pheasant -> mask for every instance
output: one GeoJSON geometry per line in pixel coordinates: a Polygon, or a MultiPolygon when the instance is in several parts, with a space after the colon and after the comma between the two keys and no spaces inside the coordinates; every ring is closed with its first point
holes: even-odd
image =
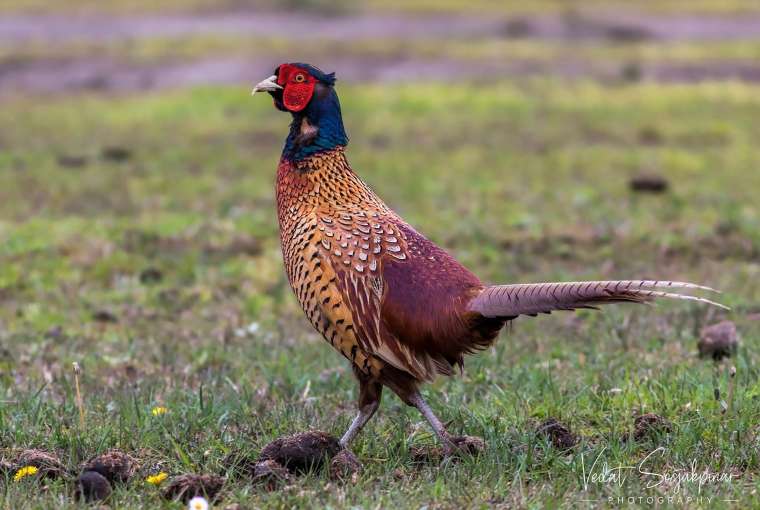
{"type": "Polygon", "coordinates": [[[420,393],[420,384],[463,369],[464,356],[491,346],[506,323],[520,316],[586,308],[615,303],[646,303],[661,297],[696,301],[721,306],[705,298],[675,293],[675,289],[714,289],[684,282],[638,280],[488,285],[404,221],[353,171],[344,153],[348,142],[335,85],[335,75],[304,63],[286,63],[278,66],[273,75],[257,84],[252,92],[267,91],[272,97],[276,108],[293,116],[277,171],[276,196],[282,253],[289,282],[310,323],[339,352],[349,360],[359,385],[358,413],[339,442],[346,449],[379,407],[383,387],[389,388],[408,405],[416,407],[430,424],[448,454],[457,450],[458,439],[450,434],[420,393]]]}

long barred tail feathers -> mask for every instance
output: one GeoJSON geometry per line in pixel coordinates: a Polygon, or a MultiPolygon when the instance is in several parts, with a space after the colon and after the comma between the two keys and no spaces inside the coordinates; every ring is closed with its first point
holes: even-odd
{"type": "Polygon", "coordinates": [[[519,315],[535,315],[556,310],[572,310],[582,308],[596,309],[598,305],[628,302],[646,304],[658,298],[668,298],[695,301],[727,309],[724,305],[701,297],[657,290],[662,288],[700,290],[712,292],[719,292],[711,288],[684,282],[641,280],[622,280],[620,281],[599,281],[497,285],[487,287],[469,303],[469,309],[486,317],[515,317],[519,315]]]}

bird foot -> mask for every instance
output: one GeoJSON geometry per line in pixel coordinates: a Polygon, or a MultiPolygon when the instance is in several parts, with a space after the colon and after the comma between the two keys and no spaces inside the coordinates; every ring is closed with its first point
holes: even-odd
{"type": "Polygon", "coordinates": [[[466,456],[474,456],[485,450],[486,444],[481,438],[472,436],[449,436],[446,440],[442,441],[442,446],[412,446],[409,453],[412,460],[415,464],[423,465],[428,464],[437,464],[442,462],[455,461],[466,456]]]}
{"type": "Polygon", "coordinates": [[[466,455],[477,456],[486,449],[486,443],[481,437],[464,435],[462,436],[451,436],[449,443],[444,445],[444,456],[447,458],[455,456],[459,456],[460,457],[466,455]]]}
{"type": "Polygon", "coordinates": [[[356,482],[362,470],[362,464],[351,450],[343,447],[332,459],[329,466],[329,477],[334,480],[356,482]]]}

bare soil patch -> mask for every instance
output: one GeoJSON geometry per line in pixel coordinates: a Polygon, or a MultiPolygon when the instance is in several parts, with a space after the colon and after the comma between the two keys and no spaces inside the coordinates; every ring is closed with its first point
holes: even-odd
{"type": "Polygon", "coordinates": [[[713,40],[752,39],[760,37],[760,15],[732,16],[684,15],[674,16],[659,16],[632,12],[598,13],[571,11],[555,14],[514,17],[459,15],[406,16],[383,14],[363,14],[320,16],[306,13],[287,12],[232,11],[215,13],[172,15],[117,16],[97,15],[13,15],[0,18],[0,43],[91,41],[108,41],[152,37],[170,37],[219,33],[276,36],[308,40],[323,38],[350,41],[377,38],[401,39],[514,37],[571,40],[597,39],[627,42],[649,39],[668,40],[713,40]]]}
{"type": "MultiPolygon", "coordinates": [[[[242,11],[194,15],[110,17],[106,16],[6,16],[0,19],[0,47],[13,48],[28,44],[99,43],[185,36],[238,35],[262,37],[281,37],[286,33],[288,40],[322,40],[346,43],[374,39],[403,40],[469,39],[476,41],[514,38],[573,42],[600,41],[606,44],[622,44],[641,41],[744,40],[760,38],[760,15],[725,17],[688,15],[684,16],[655,16],[631,13],[570,13],[511,18],[472,16],[429,16],[357,15],[324,17],[311,14],[242,11]]],[[[0,63],[0,93],[61,93],[80,90],[111,91],[136,91],[216,84],[249,84],[281,63],[282,55],[256,58],[223,54],[190,59],[153,62],[124,61],[95,53],[63,58],[12,58],[0,63]]],[[[587,78],[618,81],[647,80],[669,82],[734,79],[760,82],[760,62],[717,62],[640,64],[636,62],[605,63],[581,61],[542,61],[507,59],[472,60],[424,57],[403,54],[389,57],[329,57],[331,68],[339,70],[341,78],[350,81],[401,81],[471,79],[475,77],[506,78],[547,74],[564,78],[587,78]]]]}

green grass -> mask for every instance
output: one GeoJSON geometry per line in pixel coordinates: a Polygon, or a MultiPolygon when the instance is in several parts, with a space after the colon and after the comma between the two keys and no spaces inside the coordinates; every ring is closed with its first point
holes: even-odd
{"type": "MultiPolygon", "coordinates": [[[[671,494],[675,488],[645,488],[649,479],[632,472],[623,484],[583,484],[582,467],[602,453],[610,466],[634,465],[660,445],[667,449],[647,466],[658,473],[691,466],[735,474],[732,483],[703,485],[701,506],[757,507],[760,388],[758,384],[760,209],[756,197],[760,184],[760,86],[733,84],[604,86],[580,82],[571,85],[538,80],[473,86],[434,84],[338,87],[351,141],[348,155],[360,174],[408,220],[490,282],[591,278],[649,277],[691,280],[720,288],[731,313],[678,303],[518,320],[493,348],[468,359],[464,376],[440,380],[426,390],[434,407],[456,432],[484,436],[489,448],[483,455],[457,464],[416,466],[409,456],[409,445],[435,443],[421,417],[388,392],[378,414],[353,446],[366,469],[355,485],[330,482],[324,472],[314,472],[282,490],[268,493],[230,475],[221,461],[233,450],[255,453],[274,437],[314,427],[341,434],[354,414],[355,385],[346,362],[310,329],[289,289],[281,266],[273,194],[274,170],[288,121],[266,98],[249,98],[247,89],[213,88],[135,96],[79,96],[5,99],[0,114],[0,445],[8,458],[15,448],[34,447],[55,451],[71,470],[91,456],[112,446],[133,452],[150,472],[160,467],[170,473],[209,472],[230,476],[225,503],[239,502],[250,508],[305,506],[407,508],[588,506],[608,506],[608,497],[671,494]],[[733,414],[722,415],[713,389],[727,393],[726,367],[694,356],[699,328],[724,316],[736,321],[741,334],[733,414]],[[536,424],[556,416],[584,437],[577,449],[562,453],[534,434],[536,424]],[[638,444],[628,439],[635,413],[657,412],[673,422],[673,431],[638,444]],[[630,195],[626,181],[641,172],[667,177],[672,190],[657,196],[630,195]],[[81,363],[87,428],[79,430],[71,362],[81,363]],[[131,156],[124,162],[102,157],[108,147],[126,148],[131,156]],[[105,309],[119,318],[115,325],[95,322],[92,315],[105,309]],[[170,408],[166,417],[150,415],[156,404],[170,408]],[[146,281],[146,269],[158,269],[161,281],[146,281]]],[[[0,476],[0,508],[74,508],[69,480],[13,482],[0,476]]],[[[163,503],[157,490],[138,479],[114,491],[112,508],[182,508],[179,503],[163,503]]],[[[694,498],[698,486],[689,483],[681,490],[694,498]]]]}

